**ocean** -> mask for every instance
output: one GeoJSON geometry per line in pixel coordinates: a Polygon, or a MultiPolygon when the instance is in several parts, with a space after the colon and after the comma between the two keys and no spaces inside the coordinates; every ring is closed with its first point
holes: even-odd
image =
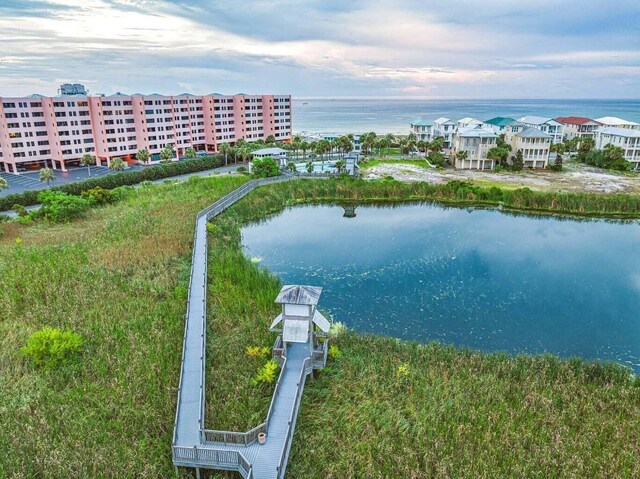
{"type": "Polygon", "coordinates": [[[499,116],[518,118],[525,115],[535,115],[552,117],[565,116],[583,116],[593,118],[608,116],[615,116],[640,123],[640,100],[432,100],[396,99],[315,99],[293,98],[293,132],[298,133],[361,133],[371,131],[378,133],[407,133],[410,122],[417,119],[432,120],[442,116],[455,120],[468,116],[484,120],[499,116]]]}

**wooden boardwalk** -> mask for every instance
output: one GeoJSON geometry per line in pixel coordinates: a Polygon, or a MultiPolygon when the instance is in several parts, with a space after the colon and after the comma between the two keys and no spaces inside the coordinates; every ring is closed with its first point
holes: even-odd
{"type": "Polygon", "coordinates": [[[207,276],[207,222],[259,186],[294,179],[290,177],[276,177],[248,182],[199,213],[196,220],[191,272],[176,415],[175,419],[172,452],[174,465],[195,468],[198,476],[201,468],[239,471],[246,478],[259,479],[284,477],[299,405],[306,377],[314,369],[308,346],[297,344],[288,347],[284,364],[266,422],[248,433],[243,433],[205,430],[205,371],[207,276]],[[268,433],[265,445],[259,445],[256,440],[258,431],[268,433]],[[223,437],[226,442],[219,440],[208,440],[211,436],[215,439],[223,437]]]}

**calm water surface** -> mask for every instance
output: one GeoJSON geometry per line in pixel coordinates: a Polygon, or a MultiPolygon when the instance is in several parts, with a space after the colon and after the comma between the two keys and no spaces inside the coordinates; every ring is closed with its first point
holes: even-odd
{"type": "Polygon", "coordinates": [[[243,229],[243,244],[248,257],[257,258],[286,283],[319,285],[324,288],[320,306],[337,320],[358,331],[375,333],[424,342],[433,340],[489,351],[541,353],[546,351],[565,356],[618,361],[640,373],[640,223],[620,224],[602,221],[580,221],[509,215],[489,210],[471,210],[416,204],[393,207],[358,206],[355,219],[343,217],[345,210],[338,206],[310,206],[287,209],[282,214],[243,229]]]}

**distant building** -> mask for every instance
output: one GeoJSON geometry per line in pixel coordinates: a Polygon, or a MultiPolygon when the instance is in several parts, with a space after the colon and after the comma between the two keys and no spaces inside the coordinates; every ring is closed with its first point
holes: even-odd
{"type": "Polygon", "coordinates": [[[453,135],[456,129],[456,123],[447,118],[442,117],[433,121],[433,137],[443,137],[444,139],[443,148],[451,148],[453,141],[453,135]]]}
{"type": "Polygon", "coordinates": [[[269,148],[264,148],[253,151],[252,154],[253,159],[256,159],[270,157],[274,159],[281,167],[285,167],[287,163],[287,150],[277,147],[271,147],[269,148]]]}
{"type": "MultiPolygon", "coordinates": [[[[353,147],[353,150],[360,151],[361,147],[361,134],[351,134],[353,147]]],[[[321,138],[330,141],[334,141],[345,135],[343,134],[323,134],[321,138]]]]}
{"type": "Polygon", "coordinates": [[[288,141],[291,137],[291,96],[224,94],[194,95],[187,93],[171,96],[155,94],[145,95],[139,93],[92,96],[73,92],[81,91],[77,85],[63,85],[61,89],[66,94],[55,97],[36,95],[14,98],[0,98],[0,170],[16,173],[18,165],[31,165],[36,168],[44,166],[65,170],[68,163],[77,163],[86,153],[96,158],[96,163],[109,165],[113,157],[134,163],[137,151],[147,149],[153,161],[166,146],[171,145],[180,158],[188,147],[209,153],[217,152],[222,143],[234,143],[240,139],[251,141],[262,140],[271,135],[277,140],[288,141]]]}
{"type": "Polygon", "coordinates": [[[459,169],[493,169],[495,165],[495,161],[487,158],[488,151],[497,145],[498,135],[491,129],[477,126],[459,130],[453,135],[452,158],[454,166],[459,169]],[[458,158],[458,152],[466,152],[466,158],[462,159],[458,158]]]}
{"type": "Polygon", "coordinates": [[[433,124],[429,122],[422,120],[414,120],[410,125],[410,132],[416,135],[417,141],[425,141],[430,142],[433,138],[433,124]]]}
{"type": "Polygon", "coordinates": [[[601,127],[596,130],[595,145],[595,149],[601,149],[610,144],[624,149],[624,158],[633,164],[633,168],[636,170],[640,169],[640,130],[636,129],[620,127],[601,127]]]}
{"type": "Polygon", "coordinates": [[[638,123],[626,120],[616,117],[607,116],[600,118],[594,120],[599,123],[604,127],[612,127],[630,129],[640,129],[640,124],[638,123]]]}
{"type": "Polygon", "coordinates": [[[65,83],[60,86],[59,90],[60,96],[76,95],[80,95],[87,96],[89,92],[83,84],[73,84],[65,83]]]}
{"type": "Polygon", "coordinates": [[[523,154],[524,167],[531,168],[543,168],[547,166],[550,158],[550,148],[553,140],[553,136],[536,128],[530,127],[521,128],[517,125],[511,125],[506,128],[505,133],[505,139],[506,143],[511,145],[510,158],[512,162],[518,150],[522,150],[523,154]]]}
{"type": "Polygon", "coordinates": [[[527,126],[535,128],[552,136],[554,144],[562,143],[564,139],[564,132],[563,125],[559,122],[551,118],[530,115],[520,118],[519,121],[527,126]]]}
{"type": "Polygon", "coordinates": [[[504,131],[506,126],[512,125],[518,123],[515,119],[507,117],[496,117],[491,119],[484,122],[487,126],[491,128],[497,133],[502,134],[504,131]]]}
{"type": "Polygon", "coordinates": [[[483,126],[483,122],[477,119],[470,117],[466,117],[457,121],[456,126],[457,129],[461,129],[472,128],[478,126],[483,126]]]}
{"type": "Polygon", "coordinates": [[[594,138],[596,129],[603,124],[589,118],[583,117],[559,117],[555,120],[564,125],[563,126],[564,130],[564,138],[570,140],[577,137],[580,138],[588,138],[586,137],[594,138]]]}

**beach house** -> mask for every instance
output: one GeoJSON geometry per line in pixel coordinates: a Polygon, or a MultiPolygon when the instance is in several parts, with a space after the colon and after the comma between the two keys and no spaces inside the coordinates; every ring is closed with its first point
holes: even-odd
{"type": "Polygon", "coordinates": [[[633,164],[635,170],[640,170],[640,129],[625,128],[617,127],[601,127],[596,130],[595,144],[595,148],[600,150],[610,144],[624,149],[624,158],[633,164]]]}
{"type": "Polygon", "coordinates": [[[456,129],[456,123],[449,119],[444,117],[442,117],[433,121],[433,137],[443,137],[444,139],[443,148],[451,148],[453,139],[453,135],[456,129]]]}
{"type": "Polygon", "coordinates": [[[640,124],[635,122],[629,121],[617,117],[607,116],[596,119],[595,121],[599,123],[604,127],[612,127],[630,129],[640,129],[640,124]]]}
{"type": "Polygon", "coordinates": [[[485,125],[492,129],[498,134],[504,133],[505,128],[509,125],[512,125],[518,123],[515,119],[507,117],[495,117],[484,122],[485,125]]]}
{"type": "Polygon", "coordinates": [[[559,117],[555,119],[564,126],[564,139],[583,138],[589,137],[594,138],[596,129],[603,124],[589,118],[572,116],[570,117],[559,117]]]}
{"type": "Polygon", "coordinates": [[[562,124],[552,118],[529,115],[519,119],[520,122],[529,127],[535,128],[552,136],[552,143],[556,144],[558,143],[562,143],[564,139],[564,129],[562,124]]]}
{"type": "Polygon", "coordinates": [[[464,117],[466,118],[459,119],[456,123],[456,128],[459,129],[463,129],[470,128],[483,125],[483,122],[477,119],[470,117],[464,117]]]}
{"type": "Polygon", "coordinates": [[[465,128],[457,130],[453,135],[452,144],[452,162],[455,167],[459,169],[492,169],[495,165],[495,161],[487,158],[488,151],[497,145],[498,134],[491,129],[475,126],[476,127],[465,128]]]}
{"type": "Polygon", "coordinates": [[[416,120],[410,123],[410,133],[415,134],[418,141],[425,141],[430,142],[433,138],[433,124],[429,122],[422,120],[416,120]]]}
{"type": "Polygon", "coordinates": [[[526,127],[522,128],[518,127],[513,128],[509,126],[505,131],[505,140],[507,144],[511,145],[510,158],[512,162],[518,151],[522,149],[524,165],[525,168],[543,168],[547,166],[549,161],[551,144],[553,140],[553,136],[536,128],[530,127],[526,127]]]}

